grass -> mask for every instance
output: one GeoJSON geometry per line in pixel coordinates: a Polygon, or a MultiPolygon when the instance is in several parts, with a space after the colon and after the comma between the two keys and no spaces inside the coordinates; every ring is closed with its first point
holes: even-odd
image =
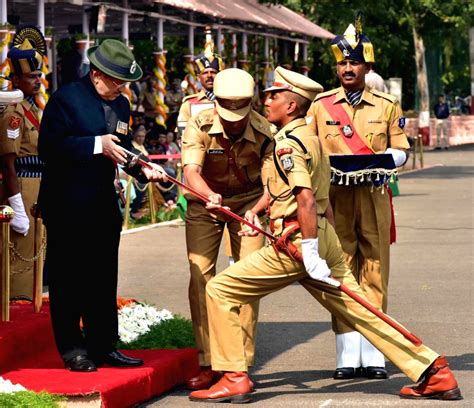
{"type": "Polygon", "coordinates": [[[43,392],[37,393],[30,391],[21,391],[13,393],[0,393],[0,407],[5,408],[55,408],[60,407],[59,401],[65,401],[65,398],[58,395],[50,394],[43,392]]]}
{"type": "MultiPolygon", "coordinates": [[[[180,217],[178,210],[175,208],[171,210],[164,208],[160,208],[156,213],[156,223],[179,219],[180,217]]],[[[136,220],[130,219],[129,224],[129,228],[132,228],[146,225],[151,224],[151,215],[146,215],[136,220]]]]}
{"type": "Polygon", "coordinates": [[[153,326],[150,331],[142,335],[132,342],[127,344],[122,342],[118,343],[117,348],[122,349],[170,349],[194,347],[196,346],[191,321],[180,316],[176,316],[171,319],[166,320],[157,325],[153,326]]]}

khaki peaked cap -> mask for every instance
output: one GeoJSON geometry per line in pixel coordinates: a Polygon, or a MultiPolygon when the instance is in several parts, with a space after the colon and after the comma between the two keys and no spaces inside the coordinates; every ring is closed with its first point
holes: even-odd
{"type": "Polygon", "coordinates": [[[216,101],[216,108],[219,116],[228,121],[235,122],[244,118],[251,111],[251,100],[254,95],[254,79],[249,73],[241,69],[233,68],[228,68],[218,73],[215,77],[213,87],[214,95],[219,99],[216,101]],[[225,109],[219,102],[219,100],[226,100],[225,109]]]}
{"type": "Polygon", "coordinates": [[[284,68],[279,65],[275,70],[274,81],[271,87],[264,90],[264,92],[268,92],[280,90],[293,92],[300,95],[309,100],[313,101],[318,93],[323,92],[323,87],[315,81],[301,74],[284,68]]]}

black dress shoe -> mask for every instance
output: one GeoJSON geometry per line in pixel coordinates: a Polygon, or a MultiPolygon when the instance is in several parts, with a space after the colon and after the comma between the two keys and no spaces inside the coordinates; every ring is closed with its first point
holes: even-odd
{"type": "Polygon", "coordinates": [[[88,356],[84,355],[79,355],[64,361],[65,368],[71,371],[80,372],[93,372],[98,370],[94,362],[90,360],[88,356]]]}
{"type": "Polygon", "coordinates": [[[360,375],[360,368],[346,367],[342,367],[344,368],[338,368],[335,370],[333,378],[337,380],[350,379],[361,376],[360,375]]]}
{"type": "Polygon", "coordinates": [[[94,356],[94,360],[97,365],[100,366],[104,364],[115,367],[135,367],[143,365],[143,360],[135,358],[128,357],[116,350],[115,350],[96,358],[94,356]]]}
{"type": "Polygon", "coordinates": [[[387,370],[383,367],[376,367],[370,366],[368,367],[364,367],[363,370],[363,374],[366,378],[371,379],[387,379],[388,375],[387,370]]]}

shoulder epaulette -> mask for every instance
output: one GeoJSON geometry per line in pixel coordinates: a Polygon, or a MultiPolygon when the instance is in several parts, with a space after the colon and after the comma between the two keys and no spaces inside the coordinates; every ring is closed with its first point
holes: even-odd
{"type": "Polygon", "coordinates": [[[258,112],[254,111],[252,112],[251,123],[253,128],[266,136],[271,139],[273,138],[273,133],[271,127],[271,125],[266,118],[261,115],[258,112]]]}
{"type": "Polygon", "coordinates": [[[338,92],[339,92],[340,88],[336,88],[325,92],[319,93],[314,100],[315,101],[332,95],[338,92]]]}
{"type": "Polygon", "coordinates": [[[207,109],[200,112],[194,117],[197,127],[201,129],[204,126],[208,125],[212,125],[214,121],[214,115],[215,117],[214,109],[207,109]]]}
{"type": "Polygon", "coordinates": [[[390,94],[376,90],[377,89],[372,88],[371,90],[370,88],[370,92],[379,97],[381,97],[390,101],[390,102],[394,103],[398,102],[398,99],[394,96],[390,94]]]}
{"type": "Polygon", "coordinates": [[[198,93],[194,94],[186,96],[182,99],[182,103],[186,101],[188,101],[193,98],[197,98],[198,93]]]}

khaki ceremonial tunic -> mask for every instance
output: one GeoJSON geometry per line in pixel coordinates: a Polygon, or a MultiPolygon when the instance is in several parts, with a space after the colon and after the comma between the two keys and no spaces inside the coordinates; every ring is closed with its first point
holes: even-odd
{"type": "Polygon", "coordinates": [[[209,99],[207,97],[204,90],[200,90],[197,94],[190,95],[183,98],[183,101],[179,110],[178,121],[181,122],[181,121],[186,122],[193,116],[192,107],[193,105],[212,104],[214,103],[209,99]]]}
{"type": "MultiPolygon", "coordinates": [[[[13,244],[14,251],[11,255],[11,274],[10,293],[11,297],[26,297],[32,300],[33,294],[33,260],[27,262],[19,258],[31,259],[35,256],[34,249],[35,232],[38,240],[42,238],[39,230],[35,231],[35,222],[31,214],[31,207],[36,203],[38,195],[40,182],[40,173],[35,173],[25,177],[18,177],[18,182],[26,213],[29,217],[30,225],[28,233],[25,237],[10,228],[10,239],[13,244]]],[[[32,157],[37,160],[38,130],[25,114],[25,110],[30,111],[39,122],[38,109],[25,99],[21,103],[7,107],[4,113],[0,114],[0,156],[13,153],[19,158],[32,157]]],[[[0,184],[0,199],[2,204],[9,206],[4,184],[0,184]]]]}
{"type": "MultiPolygon", "coordinates": [[[[331,185],[330,198],[333,208],[337,233],[350,268],[370,302],[385,311],[387,306],[387,291],[389,276],[389,260],[391,214],[390,199],[385,187],[381,190],[371,191],[371,187],[331,185]]],[[[357,133],[366,145],[376,153],[382,153],[389,147],[397,149],[408,149],[409,145],[403,128],[404,120],[400,106],[395,97],[367,87],[362,94],[361,101],[354,109],[346,98],[344,89],[341,87],[318,95],[308,112],[311,127],[316,131],[327,155],[352,153],[344,141],[345,136],[340,133],[338,126],[325,108],[321,100],[335,94],[334,104],[341,104],[351,119],[357,133]]],[[[336,333],[342,333],[350,331],[349,327],[335,320],[333,326],[336,333]]]]}
{"type": "MultiPolygon", "coordinates": [[[[212,109],[202,112],[190,119],[183,137],[182,158],[183,169],[187,164],[201,165],[203,178],[213,191],[222,195],[223,199],[222,204],[241,216],[257,202],[264,192],[261,182],[261,158],[271,154],[271,133],[268,121],[255,112],[251,112],[250,121],[243,135],[233,143],[225,133],[216,112],[212,109]]],[[[188,257],[190,265],[190,274],[189,297],[192,320],[201,366],[210,366],[209,330],[205,294],[206,284],[216,275],[216,263],[220,244],[225,226],[229,231],[232,255],[235,260],[241,259],[264,245],[263,237],[238,237],[241,226],[236,220],[217,211],[212,213],[207,210],[203,202],[191,196],[187,196],[188,202],[186,217],[186,237],[188,257]]],[[[244,331],[243,337],[248,364],[252,366],[254,357],[258,302],[242,308],[240,315],[244,331]]]]}
{"type": "MultiPolygon", "coordinates": [[[[248,371],[246,352],[241,341],[246,329],[239,324],[239,310],[246,305],[297,281],[332,314],[345,321],[351,328],[359,331],[378,348],[411,379],[416,381],[437,356],[435,352],[423,345],[417,347],[404,338],[401,334],[338,289],[310,278],[301,264],[282,252],[276,253],[272,246],[267,245],[221,272],[207,284],[207,305],[209,316],[212,368],[219,371],[248,371]]],[[[272,190],[272,195],[280,197],[271,204],[271,217],[278,225],[279,217],[296,217],[296,199],[291,192],[295,187],[312,188],[315,196],[318,214],[322,214],[327,205],[329,185],[329,169],[325,158],[321,157],[317,138],[301,119],[284,126],[276,136],[276,156],[280,163],[275,163],[271,157],[265,160],[262,175],[264,183],[272,190]],[[308,151],[307,155],[298,144],[285,136],[287,131],[301,140],[308,151]],[[276,169],[276,165],[280,166],[288,179],[289,186],[283,182],[276,169]]],[[[327,262],[333,277],[364,298],[364,294],[344,261],[344,255],[334,230],[324,217],[318,216],[319,255],[327,262]]],[[[291,241],[301,250],[301,232],[293,234],[291,241]]],[[[274,231],[277,236],[281,232],[281,228],[274,231]]]]}

